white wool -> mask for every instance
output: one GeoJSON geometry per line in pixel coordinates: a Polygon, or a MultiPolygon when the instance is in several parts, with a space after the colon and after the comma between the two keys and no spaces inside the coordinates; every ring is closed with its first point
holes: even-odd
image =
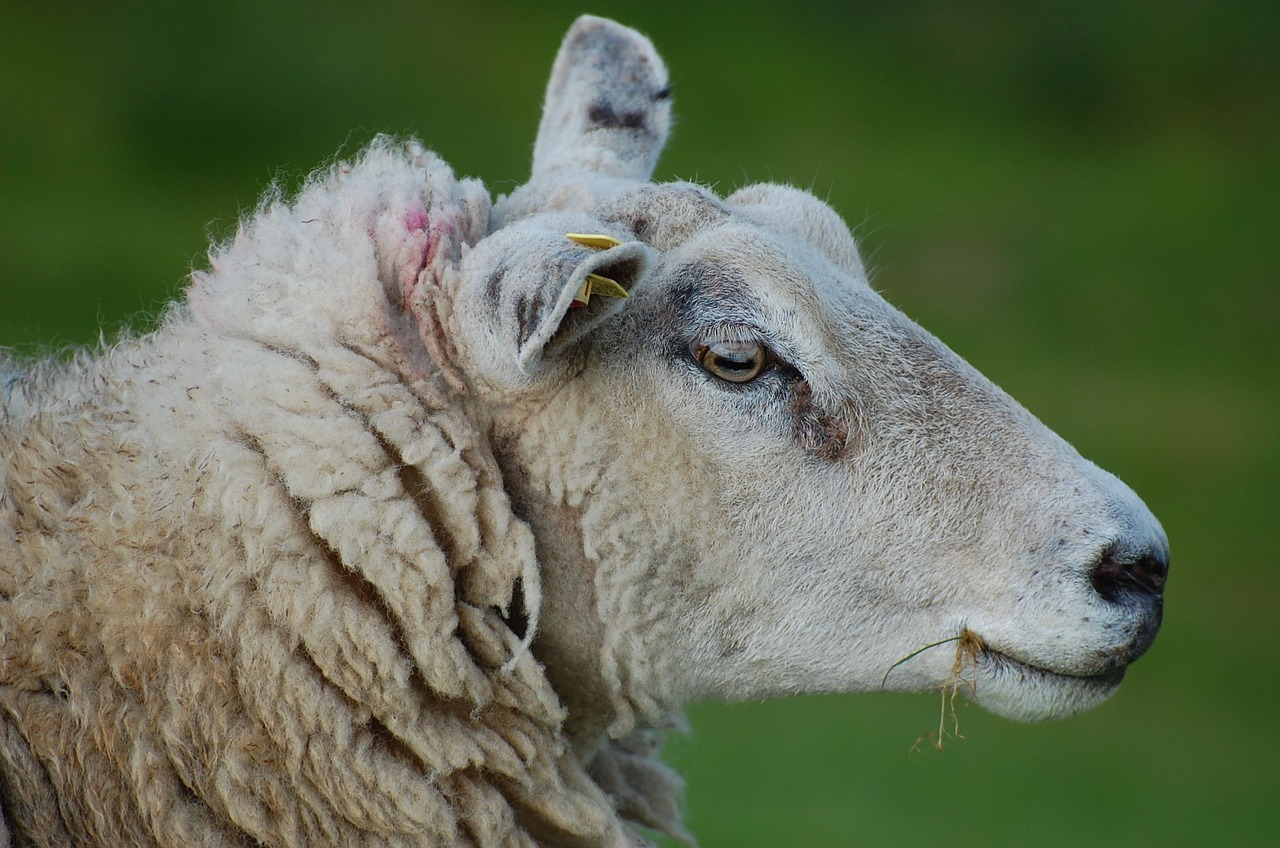
{"type": "Polygon", "coordinates": [[[172,311],[156,332],[61,366],[44,365],[8,380],[0,442],[4,447],[0,588],[4,679],[0,699],[5,769],[20,776],[5,812],[35,844],[278,844],[533,844],[545,831],[607,845],[626,841],[612,807],[561,738],[564,710],[526,644],[501,618],[516,602],[538,611],[539,578],[529,528],[513,516],[489,447],[420,345],[416,324],[400,300],[424,261],[425,225],[445,219],[454,251],[485,232],[488,199],[475,183],[459,182],[433,154],[381,140],[354,162],[318,176],[292,202],[271,198],[192,282],[185,307],[172,311]],[[82,764],[42,774],[35,762],[82,764]]]}

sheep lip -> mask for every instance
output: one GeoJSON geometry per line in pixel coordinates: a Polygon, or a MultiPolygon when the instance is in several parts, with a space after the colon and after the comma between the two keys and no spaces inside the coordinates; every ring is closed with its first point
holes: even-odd
{"type": "Polygon", "coordinates": [[[1056,680],[1068,683],[1098,685],[1109,687],[1118,686],[1125,676],[1127,666],[1123,665],[1097,672],[1076,672],[1051,669],[987,646],[979,653],[979,659],[988,661],[990,671],[997,676],[1004,676],[1012,674],[1044,680],[1056,680]]]}
{"type": "Polygon", "coordinates": [[[1004,653],[986,646],[972,655],[973,675],[968,677],[960,666],[954,685],[962,687],[967,683],[971,686],[970,697],[991,712],[1017,721],[1038,721],[1066,718],[1099,705],[1114,693],[1125,676],[1125,666],[1108,663],[1102,666],[1051,668],[1004,653]]]}

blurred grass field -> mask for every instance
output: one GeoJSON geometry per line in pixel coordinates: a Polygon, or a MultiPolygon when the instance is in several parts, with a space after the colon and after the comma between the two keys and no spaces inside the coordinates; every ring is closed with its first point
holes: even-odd
{"type": "Polygon", "coordinates": [[[691,708],[692,734],[669,745],[669,757],[688,778],[688,823],[705,845],[840,845],[1235,846],[1280,844],[1280,746],[1274,725],[1280,700],[1276,563],[1280,540],[1280,5],[1271,2],[881,3],[758,2],[469,4],[296,2],[37,4],[0,0],[0,343],[27,352],[55,350],[147,324],[213,239],[226,235],[272,180],[294,183],[312,167],[382,131],[417,134],[463,174],[481,176],[499,194],[525,178],[546,73],[563,31],[581,10],[612,16],[650,34],[670,66],[679,125],[657,176],[697,179],[726,191],[753,180],[793,181],[830,200],[858,231],[881,291],[1146,499],[1170,533],[1174,556],[1164,632],[1116,696],[1097,711],[1062,723],[1024,727],[961,707],[960,732],[942,751],[912,744],[938,724],[937,695],[829,697],[691,708]]]}

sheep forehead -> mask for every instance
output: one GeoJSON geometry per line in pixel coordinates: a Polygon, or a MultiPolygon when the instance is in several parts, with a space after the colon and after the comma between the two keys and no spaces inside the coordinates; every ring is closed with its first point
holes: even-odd
{"type": "Polygon", "coordinates": [[[773,184],[747,186],[723,201],[704,185],[674,183],[632,185],[598,193],[592,206],[601,219],[634,232],[637,238],[658,249],[660,258],[640,300],[655,300],[666,317],[654,328],[693,334],[735,327],[759,332],[776,351],[803,373],[820,401],[835,405],[852,391],[851,374],[880,375],[901,392],[935,371],[964,383],[972,379],[943,345],[883,300],[869,285],[852,236],[833,209],[806,191],[773,184]]]}
{"type": "Polygon", "coordinates": [[[808,192],[788,186],[772,184],[755,184],[739,190],[723,201],[708,188],[694,183],[676,182],[660,184],[645,184],[615,193],[605,190],[603,200],[597,200],[606,220],[628,226],[642,240],[661,250],[671,249],[706,231],[732,223],[754,227],[770,238],[773,248],[784,251],[813,253],[844,268],[860,279],[864,276],[853,237],[836,211],[808,192]]]}
{"type": "Polygon", "coordinates": [[[655,275],[663,298],[677,307],[686,330],[706,332],[728,327],[756,330],[807,373],[815,377],[856,353],[865,337],[857,329],[891,320],[891,311],[860,274],[836,265],[795,234],[764,227],[757,220],[732,213],[701,229],[678,246],[665,252],[655,275]]]}

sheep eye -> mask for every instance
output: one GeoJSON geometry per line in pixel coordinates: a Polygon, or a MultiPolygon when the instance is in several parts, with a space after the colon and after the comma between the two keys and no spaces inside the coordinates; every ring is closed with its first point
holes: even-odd
{"type": "Polygon", "coordinates": [[[752,340],[720,340],[696,345],[693,350],[694,358],[703,369],[717,378],[734,383],[746,383],[758,377],[764,369],[768,361],[768,350],[761,342],[752,340]]]}

